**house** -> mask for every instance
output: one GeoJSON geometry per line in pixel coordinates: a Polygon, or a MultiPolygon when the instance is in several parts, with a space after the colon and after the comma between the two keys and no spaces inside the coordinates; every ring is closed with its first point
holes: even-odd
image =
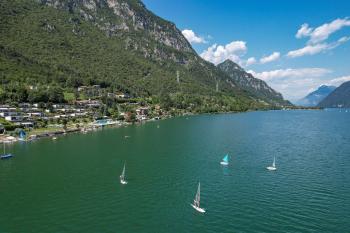
{"type": "Polygon", "coordinates": [[[112,98],[116,98],[116,95],[113,93],[107,93],[107,97],[112,98]]]}
{"type": "Polygon", "coordinates": [[[136,110],[136,116],[137,120],[142,121],[147,120],[147,117],[149,109],[148,107],[141,107],[137,109],[136,110]]]}
{"type": "Polygon", "coordinates": [[[115,95],[116,98],[125,99],[131,98],[130,97],[130,95],[126,93],[121,92],[117,92],[115,95]]]}
{"type": "Polygon", "coordinates": [[[1,107],[0,110],[0,116],[3,117],[10,116],[14,116],[18,114],[17,111],[17,109],[16,108],[6,107],[1,107]]]}
{"type": "Polygon", "coordinates": [[[87,100],[76,101],[76,104],[80,106],[88,107],[97,108],[101,106],[101,102],[97,100],[89,100],[91,99],[87,100]]]}
{"type": "Polygon", "coordinates": [[[78,92],[84,91],[89,87],[85,86],[79,86],[77,90],[78,90],[78,92]]]}
{"type": "Polygon", "coordinates": [[[65,105],[59,104],[53,104],[52,106],[54,109],[61,108],[65,105]]]}
{"type": "Polygon", "coordinates": [[[136,114],[138,115],[142,115],[147,116],[148,114],[149,108],[147,107],[141,107],[137,109],[136,110],[136,114]]]}
{"type": "Polygon", "coordinates": [[[31,112],[27,113],[27,116],[30,117],[43,117],[44,115],[44,113],[40,112],[31,112]]]}
{"type": "Polygon", "coordinates": [[[33,106],[35,108],[39,108],[40,106],[41,105],[45,105],[43,106],[47,105],[45,104],[34,103],[33,106]]]}
{"type": "Polygon", "coordinates": [[[6,115],[5,120],[12,122],[19,122],[23,120],[23,116],[17,115],[13,115],[15,116],[7,116],[6,115]]]}
{"type": "Polygon", "coordinates": [[[31,106],[31,104],[29,103],[19,103],[18,106],[20,108],[27,109],[25,108],[30,108],[31,106]]]}
{"type": "Polygon", "coordinates": [[[32,122],[20,122],[19,125],[23,126],[25,128],[33,128],[34,127],[34,123],[32,122]]]}

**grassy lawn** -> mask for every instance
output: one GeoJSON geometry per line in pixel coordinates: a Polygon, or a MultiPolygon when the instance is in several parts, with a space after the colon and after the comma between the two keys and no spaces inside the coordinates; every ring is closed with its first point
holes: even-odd
{"type": "Polygon", "coordinates": [[[74,93],[68,92],[64,92],[64,98],[67,102],[71,102],[75,100],[75,96],[74,93]]]}
{"type": "Polygon", "coordinates": [[[59,127],[49,127],[45,128],[42,128],[34,129],[28,132],[30,133],[27,134],[31,135],[45,133],[50,132],[63,130],[63,128],[59,127]]]}

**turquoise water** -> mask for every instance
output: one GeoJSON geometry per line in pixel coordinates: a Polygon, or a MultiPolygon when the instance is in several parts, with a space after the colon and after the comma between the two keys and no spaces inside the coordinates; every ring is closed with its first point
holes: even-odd
{"type": "Polygon", "coordinates": [[[67,135],[54,141],[47,139],[25,144],[15,144],[8,148],[15,155],[13,159],[0,161],[0,233],[78,232],[267,232],[350,232],[350,112],[328,111],[270,111],[235,114],[209,115],[178,118],[123,128],[103,130],[86,134],[67,135]],[[196,212],[190,205],[194,197],[199,179],[201,183],[201,204],[207,211],[204,215],[196,212]],[[122,186],[118,181],[125,160],[128,185],[122,186]],[[222,167],[219,163],[227,152],[231,159],[229,167],[222,167]],[[270,172],[265,169],[271,162],[276,155],[277,172],[270,172]]]}

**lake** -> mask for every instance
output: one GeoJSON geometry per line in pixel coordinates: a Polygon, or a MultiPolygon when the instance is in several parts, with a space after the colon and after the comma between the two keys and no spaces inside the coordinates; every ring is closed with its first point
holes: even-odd
{"type": "Polygon", "coordinates": [[[0,233],[77,232],[91,233],[96,232],[222,232],[350,232],[350,112],[336,110],[322,111],[296,111],[271,111],[182,117],[135,126],[112,129],[105,129],[95,132],[63,136],[54,141],[48,138],[28,143],[18,143],[7,147],[15,156],[10,160],[0,160],[0,233]],[[199,180],[201,184],[201,206],[208,211],[204,214],[197,213],[191,206],[199,180]],[[120,185],[119,178],[125,161],[128,185],[120,185]],[[220,161],[227,152],[230,156],[230,164],[226,167],[220,166],[220,161]],[[275,155],[277,171],[267,171],[265,167],[270,166],[275,155]]]}

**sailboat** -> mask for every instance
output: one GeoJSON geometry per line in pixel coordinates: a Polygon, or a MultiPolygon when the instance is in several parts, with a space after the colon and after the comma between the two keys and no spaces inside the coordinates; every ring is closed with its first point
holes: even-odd
{"type": "Polygon", "coordinates": [[[0,155],[0,159],[7,159],[12,157],[14,156],[10,153],[6,154],[5,142],[4,144],[3,142],[3,153],[4,154],[0,155]]]}
{"type": "Polygon", "coordinates": [[[194,209],[201,213],[205,213],[206,212],[205,209],[201,208],[200,207],[200,183],[199,181],[197,192],[195,196],[195,198],[192,204],[191,204],[194,209]]]}
{"type": "Polygon", "coordinates": [[[267,168],[269,171],[273,171],[277,170],[275,162],[275,156],[272,164],[272,166],[268,166],[267,168]]]}
{"type": "Polygon", "coordinates": [[[26,135],[25,131],[21,130],[19,134],[19,136],[18,140],[21,141],[26,141],[26,135]]]}
{"type": "Polygon", "coordinates": [[[225,166],[229,164],[228,160],[229,158],[227,157],[229,157],[227,153],[220,163],[221,165],[225,165],[225,166]]]}
{"type": "Polygon", "coordinates": [[[127,184],[127,181],[125,179],[125,163],[123,169],[121,176],[120,174],[120,183],[123,184],[127,184]]]}

